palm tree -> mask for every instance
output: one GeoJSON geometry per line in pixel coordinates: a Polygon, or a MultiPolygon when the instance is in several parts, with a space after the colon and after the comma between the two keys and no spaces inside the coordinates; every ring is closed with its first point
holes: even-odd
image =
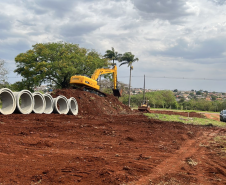
{"type": "Polygon", "coordinates": [[[104,56],[104,57],[113,61],[113,66],[114,64],[114,60],[119,60],[122,55],[115,51],[113,47],[112,46],[112,50],[108,50],[104,53],[106,53],[104,56]]]}
{"type": "Polygon", "coordinates": [[[130,67],[130,71],[129,86],[129,108],[130,106],[130,101],[131,97],[130,93],[131,81],[131,72],[133,69],[132,63],[139,60],[138,58],[135,58],[135,54],[134,56],[131,52],[127,52],[123,54],[122,57],[121,56],[119,62],[123,62],[118,66],[120,67],[121,65],[128,64],[128,67],[130,67]]]}

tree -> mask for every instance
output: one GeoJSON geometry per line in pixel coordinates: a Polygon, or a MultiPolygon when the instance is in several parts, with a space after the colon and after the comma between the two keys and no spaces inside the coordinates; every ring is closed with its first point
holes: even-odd
{"type": "Polygon", "coordinates": [[[195,96],[193,92],[189,94],[192,98],[195,96]]]}
{"type": "Polygon", "coordinates": [[[200,91],[196,91],[196,95],[202,95],[202,90],[198,90],[200,91]]]}
{"type": "MultiPolygon", "coordinates": [[[[54,83],[57,88],[68,88],[70,85],[70,80],[71,76],[78,74],[82,75],[87,74],[85,75],[91,76],[95,69],[104,67],[109,65],[108,64],[107,60],[102,58],[102,56],[93,50],[90,51],[84,48],[80,48],[78,44],[74,44],[62,42],[55,43],[39,43],[32,46],[33,48],[29,50],[25,53],[21,53],[15,57],[17,68],[14,72],[21,75],[24,78],[22,83],[27,85],[27,89],[33,89],[34,86],[37,86],[44,82],[54,83]]],[[[18,84],[19,86],[22,84],[18,84]]]]}
{"type": "Polygon", "coordinates": [[[109,59],[113,61],[113,65],[114,65],[114,61],[116,60],[120,60],[120,59],[122,55],[115,51],[113,47],[112,48],[111,50],[107,50],[105,53],[104,57],[107,59],[109,59]]]}
{"type": "Polygon", "coordinates": [[[181,97],[179,101],[179,103],[184,103],[185,102],[185,98],[183,97],[181,97]]]}
{"type": "Polygon", "coordinates": [[[213,100],[214,102],[217,98],[217,96],[215,95],[211,95],[212,102],[213,100]]]}
{"type": "Polygon", "coordinates": [[[119,62],[123,62],[118,66],[120,67],[121,65],[128,64],[128,67],[130,67],[130,71],[129,86],[129,108],[130,106],[130,102],[131,94],[130,96],[131,81],[131,72],[133,68],[132,63],[139,60],[138,58],[135,58],[135,54],[134,56],[131,52],[127,52],[123,54],[122,57],[121,57],[119,62]]]}
{"type": "Polygon", "coordinates": [[[165,105],[168,107],[172,105],[174,105],[176,100],[175,101],[175,97],[172,91],[168,90],[162,90],[164,91],[160,91],[163,98],[165,102],[165,105]]]}
{"type": "Polygon", "coordinates": [[[6,83],[7,78],[6,74],[7,76],[8,72],[4,67],[5,61],[1,59],[0,60],[0,84],[3,85],[6,83]]]}

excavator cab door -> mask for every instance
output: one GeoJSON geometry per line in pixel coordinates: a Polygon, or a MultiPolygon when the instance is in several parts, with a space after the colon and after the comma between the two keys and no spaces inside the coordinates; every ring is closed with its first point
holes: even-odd
{"type": "Polygon", "coordinates": [[[122,89],[113,89],[113,95],[117,97],[121,97],[122,93],[122,89]]]}

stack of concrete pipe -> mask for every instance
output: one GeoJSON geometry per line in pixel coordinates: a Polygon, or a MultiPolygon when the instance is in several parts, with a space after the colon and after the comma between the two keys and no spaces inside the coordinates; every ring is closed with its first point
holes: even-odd
{"type": "Polygon", "coordinates": [[[33,113],[40,114],[44,113],[47,114],[55,113],[60,114],[64,114],[77,115],[78,113],[78,105],[76,100],[73,96],[69,99],[68,100],[65,96],[61,95],[55,98],[54,98],[49,94],[42,94],[38,92],[31,93],[31,92],[27,90],[23,90],[19,92],[13,92],[9,89],[7,88],[4,88],[0,89],[0,99],[2,103],[2,105],[0,108],[0,114],[7,115],[14,113],[29,114],[33,112],[33,113]]]}

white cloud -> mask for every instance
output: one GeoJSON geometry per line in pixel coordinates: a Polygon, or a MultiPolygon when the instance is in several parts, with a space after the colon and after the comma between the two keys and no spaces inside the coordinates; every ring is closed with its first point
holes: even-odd
{"type": "MultiPolygon", "coordinates": [[[[5,59],[7,66],[11,69],[15,69],[15,64],[13,61],[17,54],[24,52],[31,48],[33,44],[38,43],[62,41],[71,42],[90,49],[94,49],[103,54],[113,46],[120,54],[129,51],[139,58],[139,62],[134,63],[133,76],[140,76],[146,75],[156,77],[176,77],[180,78],[184,77],[203,78],[224,78],[225,73],[222,67],[226,59],[226,45],[224,41],[226,37],[226,5],[225,0],[202,0],[198,1],[192,0],[189,1],[181,0],[174,1],[170,0],[161,0],[157,1],[151,0],[80,0],[76,1],[72,0],[41,0],[37,1],[33,0],[9,0],[0,2],[1,9],[0,18],[0,58],[5,59]]],[[[182,88],[192,89],[196,88],[219,91],[226,91],[217,81],[209,81],[165,79],[149,78],[150,83],[146,85],[149,88],[172,89],[176,88],[178,89],[182,88]]],[[[129,70],[125,65],[119,68],[119,77],[129,75],[129,70]]],[[[141,77],[134,77],[132,81],[132,87],[140,86],[142,79],[141,77]]],[[[128,83],[128,78],[120,78],[123,82],[128,83]]],[[[9,78],[11,83],[15,82],[16,78],[9,78]]],[[[9,76],[16,76],[11,71],[9,76]]]]}

